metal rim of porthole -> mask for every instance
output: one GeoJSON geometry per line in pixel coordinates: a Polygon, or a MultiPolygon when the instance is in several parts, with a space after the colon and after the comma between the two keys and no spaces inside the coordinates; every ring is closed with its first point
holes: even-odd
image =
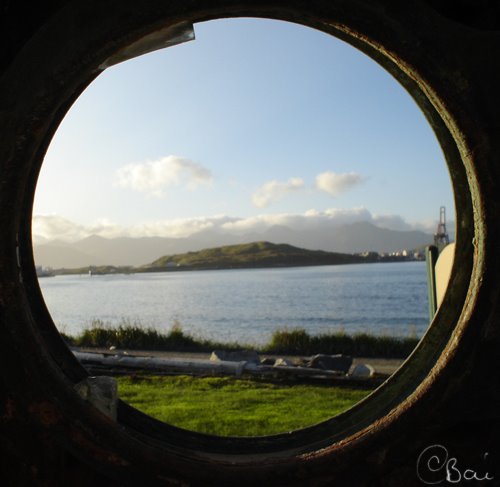
{"type": "Polygon", "coordinates": [[[307,2],[206,0],[197,2],[171,1],[136,2],[131,0],[106,2],[92,1],[71,2],[53,15],[27,43],[7,71],[0,85],[5,100],[12,100],[12,110],[3,132],[0,224],[4,233],[0,245],[0,299],[5,327],[1,337],[8,342],[3,359],[24,364],[11,376],[11,390],[21,392],[27,403],[40,405],[29,410],[40,422],[53,424],[53,433],[76,455],[99,464],[99,469],[125,477],[139,470],[158,479],[198,479],[209,472],[213,479],[281,479],[291,475],[315,475],[344,469],[397,428],[401,433],[420,406],[437,399],[436,385],[460,346],[460,338],[467,328],[474,308],[482,263],[475,257],[473,244],[481,247],[484,231],[476,186],[474,162],[440,85],[439,52],[434,52],[435,66],[424,53],[427,45],[440,46],[436,34],[420,28],[421,17],[398,11],[393,14],[366,1],[318,0],[307,2]],[[456,257],[449,288],[442,305],[422,341],[400,369],[379,389],[348,411],[325,422],[298,431],[266,437],[244,438],[222,438],[186,431],[155,420],[120,402],[117,422],[107,418],[80,397],[72,386],[88,376],[61,338],[44,303],[36,277],[31,240],[32,207],[37,178],[45,152],[59,124],[77,97],[106,66],[127,57],[168,43],[168,37],[197,22],[231,17],[256,17],[295,22],[334,35],[366,53],[398,79],[418,103],[436,133],[446,157],[455,193],[457,220],[456,257]]]}

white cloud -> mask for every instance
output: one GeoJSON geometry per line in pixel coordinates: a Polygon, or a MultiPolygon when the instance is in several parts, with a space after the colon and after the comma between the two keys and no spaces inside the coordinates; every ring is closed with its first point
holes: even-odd
{"type": "Polygon", "coordinates": [[[346,173],[335,173],[330,171],[326,171],[316,176],[316,188],[329,194],[334,197],[335,197],[345,192],[361,182],[362,182],[363,178],[359,173],[352,172],[346,173]]]}
{"type": "Polygon", "coordinates": [[[363,208],[339,209],[334,208],[323,211],[311,209],[302,214],[291,214],[287,213],[265,214],[244,218],[235,219],[222,225],[221,230],[231,234],[242,235],[246,233],[261,232],[273,226],[283,226],[291,228],[293,230],[313,230],[321,226],[336,227],[346,224],[362,221],[366,221],[371,222],[373,218],[371,214],[367,209],[363,208]]]}
{"type": "Polygon", "coordinates": [[[128,226],[118,225],[106,220],[102,220],[90,225],[81,225],[56,215],[40,215],[32,217],[33,236],[35,243],[42,243],[47,240],[58,239],[68,241],[76,241],[92,235],[97,235],[108,238],[123,237],[161,237],[180,238],[192,236],[206,230],[212,230],[221,234],[235,235],[256,234],[263,232],[274,226],[283,226],[297,231],[308,230],[313,231],[319,228],[332,228],[347,224],[366,221],[376,225],[395,230],[405,230],[418,229],[433,233],[428,222],[409,223],[400,216],[396,215],[373,215],[368,209],[361,207],[343,209],[333,208],[322,211],[312,209],[300,214],[292,214],[286,213],[257,215],[245,218],[233,217],[221,215],[154,221],[128,226]]]}
{"type": "Polygon", "coordinates": [[[205,230],[218,229],[226,222],[232,221],[233,219],[224,215],[218,215],[210,217],[202,217],[178,219],[154,221],[122,228],[122,232],[125,236],[136,237],[144,236],[149,237],[157,236],[161,237],[178,238],[188,237],[205,230]]]}
{"type": "Polygon", "coordinates": [[[365,221],[372,222],[373,218],[369,210],[363,207],[357,207],[353,208],[349,208],[345,209],[341,208],[332,208],[328,209],[323,212],[323,217],[328,219],[331,222],[335,222],[336,225],[341,225],[348,224],[356,222],[365,221]]]}
{"type": "MultiPolygon", "coordinates": [[[[409,222],[399,215],[392,214],[388,215],[383,215],[373,214],[372,223],[382,228],[386,228],[392,230],[406,231],[417,230],[432,234],[436,232],[438,220],[428,219],[421,220],[414,222],[409,222]]],[[[454,236],[455,230],[455,221],[451,220],[447,222],[447,230],[450,236],[454,236]]]]}
{"type": "Polygon", "coordinates": [[[213,179],[211,172],[208,169],[197,163],[188,159],[172,155],[153,161],[148,161],[143,163],[129,164],[116,170],[115,185],[120,187],[132,189],[136,191],[143,192],[159,197],[163,196],[166,188],[177,186],[184,186],[190,189],[194,189],[200,185],[210,184],[213,179]]]}
{"type": "Polygon", "coordinates": [[[255,206],[261,208],[267,207],[270,204],[283,198],[288,193],[302,189],[304,186],[304,181],[300,178],[291,178],[286,182],[280,182],[275,180],[264,183],[252,196],[252,201],[255,206]]]}
{"type": "MultiPolygon", "coordinates": [[[[438,220],[428,219],[424,219],[426,220],[421,220],[416,223],[410,226],[414,229],[421,230],[425,232],[434,234],[437,229],[438,220]]],[[[454,235],[455,229],[455,221],[451,220],[446,222],[447,229],[449,233],[454,235]]]]}
{"type": "Polygon", "coordinates": [[[51,215],[49,216],[34,216],[32,220],[32,232],[34,241],[45,239],[47,240],[60,239],[70,241],[75,241],[84,238],[89,235],[88,230],[85,226],[77,224],[65,218],[55,215],[51,215]]]}
{"type": "Polygon", "coordinates": [[[35,215],[32,220],[32,231],[34,243],[41,243],[55,239],[72,242],[85,238],[92,235],[96,235],[107,238],[126,237],[160,237],[181,238],[196,234],[203,230],[221,228],[226,223],[237,219],[222,215],[203,217],[152,221],[134,225],[124,226],[105,220],[100,220],[93,224],[87,225],[81,225],[56,215],[35,215]]]}
{"type": "Polygon", "coordinates": [[[414,229],[411,225],[400,216],[398,215],[373,215],[373,223],[380,227],[389,229],[394,230],[401,230],[405,231],[414,229]]]}

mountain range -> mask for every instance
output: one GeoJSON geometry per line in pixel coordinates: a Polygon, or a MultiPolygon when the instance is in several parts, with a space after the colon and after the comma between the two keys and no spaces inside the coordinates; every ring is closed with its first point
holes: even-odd
{"type": "Polygon", "coordinates": [[[183,238],[145,237],[137,238],[127,237],[109,238],[93,235],[75,242],[67,242],[59,240],[46,241],[35,238],[34,253],[36,264],[46,267],[61,268],[72,268],[93,265],[138,266],[150,263],[164,255],[182,253],[220,246],[241,244],[259,241],[266,241],[278,244],[284,243],[310,250],[322,250],[331,252],[356,253],[369,251],[382,252],[394,252],[399,250],[420,248],[433,242],[433,235],[420,231],[397,231],[378,227],[368,222],[358,222],[331,228],[327,227],[313,230],[295,230],[285,226],[275,225],[262,232],[257,232],[240,235],[233,235],[217,230],[208,229],[183,238]]]}
{"type": "Polygon", "coordinates": [[[63,268],[72,268],[93,265],[127,265],[138,266],[148,264],[163,255],[197,251],[207,248],[248,243],[265,240],[277,244],[284,243],[311,250],[324,250],[330,252],[355,253],[368,251],[381,252],[394,252],[405,249],[416,249],[433,242],[433,236],[422,231],[398,231],[381,228],[367,222],[359,222],[340,226],[310,230],[294,230],[288,227],[276,225],[262,232],[257,232],[240,235],[231,235],[218,230],[209,229],[184,238],[145,237],[137,238],[126,237],[108,238],[92,235],[76,242],[67,242],[59,240],[43,241],[34,245],[35,263],[44,267],[63,268]]]}

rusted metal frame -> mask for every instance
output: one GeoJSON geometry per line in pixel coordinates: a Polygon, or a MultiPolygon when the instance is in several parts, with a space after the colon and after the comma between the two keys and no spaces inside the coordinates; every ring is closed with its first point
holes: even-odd
{"type": "MultiPolygon", "coordinates": [[[[182,8],[179,4],[172,3],[171,8],[174,13],[171,17],[177,20],[191,16],[186,13],[192,8],[198,14],[200,19],[216,18],[218,16],[228,16],[241,14],[248,15],[252,13],[266,17],[282,18],[290,20],[300,21],[313,26],[320,27],[327,31],[336,32],[339,36],[343,36],[366,51],[372,53],[373,57],[377,56],[374,52],[374,47],[367,46],[364,42],[369,41],[371,46],[381,47],[391,45],[395,53],[399,50],[397,44],[398,39],[393,38],[395,30],[399,32],[395,37],[399,37],[404,40],[410,38],[413,34],[413,41],[418,38],[418,29],[413,24],[411,27],[412,35],[408,35],[408,32],[404,33],[400,28],[410,26],[404,22],[410,22],[409,15],[397,11],[393,12],[391,10],[395,2],[356,2],[355,6],[360,8],[354,15],[352,9],[355,7],[350,7],[347,2],[336,2],[333,6],[329,5],[325,2],[311,2],[306,5],[304,2],[242,2],[237,6],[231,5],[227,2],[200,2],[196,5],[187,6],[184,4],[182,8]],[[386,20],[392,25],[385,32],[381,32],[382,26],[376,27],[377,22],[373,19],[386,20]],[[360,36],[356,37],[355,28],[346,29],[347,25],[355,26],[358,22],[357,28],[360,33],[365,27],[365,31],[369,31],[369,35],[364,39],[360,36]],[[372,18],[364,17],[368,12],[375,16],[372,18]],[[394,30],[394,22],[401,24],[394,30]]],[[[300,482],[300,478],[323,478],[328,477],[330,480],[334,478],[339,478],[348,474],[351,465],[362,458],[371,447],[385,443],[387,446],[397,444],[394,440],[394,436],[391,437],[391,431],[395,431],[399,428],[407,428],[408,421],[402,421],[403,412],[407,413],[405,417],[414,416],[411,412],[419,409],[415,406],[420,402],[425,404],[425,397],[429,404],[429,399],[440,394],[443,389],[448,389],[442,384],[443,380],[440,381],[438,376],[445,377],[464,369],[459,364],[455,358],[452,367],[448,366],[449,371],[443,375],[442,371],[447,368],[445,362],[436,371],[431,374],[430,380],[427,380],[428,385],[420,390],[419,394],[410,401],[403,408],[399,407],[399,411],[396,415],[392,414],[392,418],[383,421],[377,427],[371,427],[370,437],[371,441],[360,441],[365,439],[363,434],[358,434],[355,442],[353,438],[347,443],[340,443],[326,450],[322,450],[320,454],[315,454],[314,450],[308,455],[301,460],[293,453],[283,453],[284,457],[277,461],[271,457],[267,459],[268,465],[252,465],[252,461],[243,463],[238,466],[231,466],[237,458],[231,455],[222,457],[217,460],[214,457],[212,461],[206,464],[202,461],[205,466],[203,470],[205,473],[210,471],[217,474],[214,478],[214,482],[221,481],[221,479],[239,479],[244,478],[256,480],[257,478],[269,480],[273,478],[276,483],[280,479],[286,479],[290,481],[290,484],[300,482]],[[435,390],[434,394],[431,393],[432,385],[435,390]],[[396,422],[400,425],[397,427],[393,426],[396,422]],[[392,428],[388,427],[392,420],[392,428]],[[395,415],[398,421],[394,422],[395,415]],[[231,456],[233,460],[228,460],[231,456]]],[[[492,260],[491,251],[494,244],[493,239],[485,247],[485,232],[486,222],[490,227],[489,234],[498,236],[498,224],[493,221],[492,214],[487,210],[485,197],[492,196],[491,189],[491,181],[484,177],[489,171],[487,162],[485,159],[489,152],[473,141],[475,133],[471,133],[470,126],[466,121],[467,117],[474,119],[476,123],[480,120],[484,120],[484,111],[477,107],[481,105],[474,105],[474,100],[465,99],[461,101],[458,95],[459,87],[454,86],[452,79],[446,79],[444,83],[440,76],[439,70],[435,73],[436,61],[443,62],[442,73],[449,69],[446,65],[446,56],[437,60],[434,57],[434,62],[427,70],[429,87],[437,87],[437,91],[434,95],[428,91],[427,95],[433,97],[433,102],[443,113],[443,110],[449,113],[455,113],[456,117],[452,119],[444,117],[444,125],[438,117],[432,114],[432,110],[429,110],[431,122],[439,133],[446,138],[445,144],[451,152],[456,154],[452,156],[456,159],[457,155],[454,147],[454,143],[447,134],[447,130],[450,130],[450,127],[455,126],[453,133],[455,137],[461,137],[460,131],[466,129],[468,138],[461,138],[459,149],[460,157],[470,158],[466,168],[467,178],[464,178],[463,171],[452,161],[452,177],[456,188],[457,182],[463,193],[467,193],[471,184],[476,186],[472,196],[473,201],[472,204],[465,199],[459,197],[459,210],[462,204],[462,220],[458,223],[461,228],[462,235],[465,235],[466,239],[470,237],[470,227],[472,224],[472,209],[473,205],[475,209],[475,229],[477,237],[475,249],[476,263],[476,269],[481,266],[481,271],[479,274],[484,275],[484,263],[487,259],[492,269],[498,269],[498,259],[492,260]],[[482,174],[478,174],[478,166],[483,171],[482,174]],[[460,106],[456,106],[460,101],[465,102],[460,106]],[[482,181],[478,186],[478,180],[482,181]],[[474,146],[474,150],[469,148],[474,146]]],[[[17,315],[24,316],[29,320],[29,310],[25,309],[33,306],[32,299],[28,304],[25,293],[36,292],[36,287],[31,279],[29,267],[31,263],[30,260],[30,247],[31,243],[27,236],[29,228],[28,220],[31,201],[28,195],[18,191],[20,188],[13,187],[10,191],[9,188],[12,183],[10,182],[2,187],[8,191],[4,193],[4,198],[0,198],[4,210],[9,209],[13,210],[15,214],[13,218],[9,217],[4,219],[5,227],[8,236],[0,249],[0,261],[2,264],[1,294],[4,300],[11,299],[18,303],[18,306],[3,306],[1,312],[2,319],[9,321],[11,324],[17,315]],[[19,288],[17,279],[19,279],[19,269],[14,262],[17,262],[17,254],[18,242],[14,242],[13,224],[19,228],[22,228],[20,245],[21,259],[23,263],[22,270],[22,274],[26,280],[24,285],[19,288]],[[19,220],[24,214],[24,222],[19,226],[19,220]],[[12,200],[8,200],[10,195],[12,195],[12,200]],[[32,286],[30,292],[28,287],[32,286]],[[8,312],[4,311],[8,307],[8,312]],[[23,212],[18,211],[22,208],[23,212]]],[[[51,361],[50,357],[45,353],[41,353],[35,350],[36,345],[58,341],[52,337],[53,334],[49,327],[42,330],[40,335],[40,329],[20,330],[16,332],[11,328],[6,336],[8,340],[12,339],[11,343],[19,345],[22,340],[26,346],[26,351],[24,354],[23,362],[30,363],[31,351],[38,364],[45,368],[47,362],[51,361]]],[[[483,292],[481,300],[476,296],[484,287],[485,283],[478,280],[478,273],[476,272],[476,281],[473,283],[475,294],[473,292],[468,299],[468,309],[465,316],[461,318],[464,324],[461,337],[467,337],[469,341],[477,336],[477,332],[473,335],[464,333],[471,328],[466,326],[469,323],[466,321],[474,315],[474,322],[481,328],[479,317],[484,317],[490,327],[493,326],[493,314],[494,308],[488,307],[485,301],[485,297],[483,292]],[[479,311],[477,306],[479,302],[483,303],[479,311]]],[[[172,468],[177,472],[178,478],[185,478],[189,477],[186,469],[188,465],[197,464],[196,455],[186,462],[184,461],[174,461],[175,456],[173,445],[170,446],[172,456],[171,461],[165,461],[164,453],[159,455],[153,451],[150,447],[144,447],[143,453],[138,460],[138,464],[145,465],[150,463],[154,470],[159,472],[160,470],[167,471],[172,468]],[[158,471],[158,460],[163,457],[164,463],[163,467],[158,471]]],[[[60,357],[65,355],[61,351],[58,343],[52,343],[50,354],[56,359],[55,363],[50,367],[51,371],[49,375],[46,379],[46,384],[51,386],[51,388],[59,394],[61,394],[61,388],[64,383],[63,378],[57,380],[58,385],[56,388],[52,382],[57,372],[56,368],[61,365],[61,361],[60,357]]],[[[455,304],[465,297],[463,295],[465,285],[464,280],[468,279],[467,274],[467,269],[460,271],[457,270],[452,278],[457,285],[455,287],[458,291],[452,292],[448,300],[449,304],[455,304]]],[[[436,347],[436,359],[439,357],[440,349],[443,345],[446,333],[439,336],[430,337],[425,344],[420,347],[422,349],[436,347]]],[[[424,51],[421,47],[417,54],[411,52],[416,46],[410,42],[405,46],[399,46],[401,59],[406,58],[411,58],[422,54],[424,51]]],[[[105,460],[106,455],[111,453],[104,448],[102,451],[102,455],[98,456],[100,461],[108,464],[111,472],[124,467],[119,465],[121,461],[115,461],[105,460]]],[[[463,242],[461,255],[467,263],[469,269],[472,264],[469,259],[471,248],[471,241],[463,242]]],[[[71,91],[70,87],[65,87],[67,97],[54,114],[56,122],[59,117],[56,112],[63,113],[72,100],[68,90],[71,91]]],[[[457,354],[456,350],[459,349],[458,337],[450,344],[455,352],[451,355],[455,357],[463,356],[465,347],[471,352],[472,348],[468,346],[462,346],[461,352],[457,354]]],[[[248,442],[247,447],[243,447],[241,442],[234,441],[235,448],[241,448],[241,452],[252,448],[257,448],[259,444],[259,440],[248,442]]],[[[286,448],[286,444],[290,445],[294,442],[289,442],[276,438],[265,441],[270,444],[274,441],[275,447],[286,448]]],[[[31,137],[30,131],[44,129],[39,125],[37,125],[36,120],[32,120],[32,123],[28,124],[28,130],[25,134],[25,137],[31,137]]],[[[441,33],[440,39],[430,42],[428,38],[426,41],[428,45],[433,47],[438,46],[440,41],[448,34],[453,34],[453,30],[441,33]]],[[[399,380],[406,377],[413,383],[415,383],[415,375],[406,371],[399,372],[399,380]]],[[[37,170],[36,164],[33,164],[34,171],[31,177],[31,181],[26,187],[28,192],[33,189],[37,170]]],[[[498,288],[498,280],[493,279],[490,271],[485,277],[492,289],[495,289],[495,284],[498,288]]],[[[487,137],[488,133],[492,136],[492,132],[488,132],[488,127],[482,127],[478,133],[476,139],[487,137]]],[[[458,319],[455,310],[455,314],[451,313],[441,317],[441,321],[447,320],[451,323],[458,319]]],[[[325,431],[326,426],[324,425],[310,431],[318,438],[322,437],[320,433],[325,431]]],[[[428,365],[414,360],[414,367],[423,366],[422,373],[425,377],[428,365]]],[[[12,175],[16,173],[16,169],[12,164],[9,166],[5,166],[7,169],[6,176],[12,175]]],[[[199,440],[198,444],[203,448],[204,441],[195,435],[191,435],[195,444],[199,440]]],[[[397,66],[398,60],[391,71],[396,73],[400,68],[408,70],[409,66],[397,66]]],[[[154,15],[158,14],[165,15],[164,7],[159,4],[154,15]]],[[[415,13],[418,20],[419,10],[417,4],[412,4],[415,10],[410,9],[410,14],[415,13]]],[[[99,11],[99,5],[89,3],[88,10],[90,12],[94,9],[99,11]]],[[[88,78],[79,80],[80,88],[89,82],[92,76],[88,78]]],[[[127,449],[132,453],[137,454],[137,448],[126,448],[122,451],[123,455],[127,449]]],[[[110,48],[110,53],[119,43],[117,40],[114,45],[108,44],[106,49],[110,48]]],[[[491,202],[498,208],[498,198],[493,197],[491,202]]],[[[71,375],[72,366],[69,362],[65,369],[71,375]]],[[[100,441],[96,436],[93,441],[103,442],[106,435],[101,435],[100,441]]],[[[407,85],[411,85],[412,81],[408,79],[404,80],[404,76],[400,75],[407,85]]],[[[66,427],[79,429],[75,422],[71,427],[67,423],[66,427]]],[[[434,31],[425,32],[425,36],[435,35],[434,31]]],[[[26,140],[19,139],[21,146],[26,146],[26,140]]],[[[368,468],[364,478],[374,472],[368,468]]],[[[87,418],[91,418],[93,415],[90,410],[84,412],[88,414],[87,418]]],[[[30,166],[27,163],[23,162],[23,171],[30,166]]],[[[36,313],[38,318],[45,312],[38,310],[36,313]]],[[[391,70],[390,63],[385,61],[385,67],[391,70]]],[[[196,472],[192,472],[193,475],[192,480],[196,483],[196,472]]],[[[100,423],[93,420],[90,422],[96,427],[100,423]]],[[[228,447],[232,444],[232,440],[228,440],[225,445],[228,447]]],[[[45,150],[42,143],[38,149],[42,152],[45,150]]],[[[384,60],[382,54],[377,55],[381,60],[384,65],[384,60]]],[[[436,26],[440,25],[438,20],[432,19],[436,26]]],[[[357,410],[361,416],[362,414],[361,408],[365,406],[360,406],[357,410]]],[[[41,157],[41,152],[37,155],[35,154],[34,160],[41,157]]],[[[420,57],[419,61],[421,69],[421,63],[426,60],[420,57]]],[[[481,86],[480,82],[476,79],[476,87],[481,86]]],[[[418,90],[414,90],[413,94],[418,97],[418,90]]],[[[150,19],[153,14],[151,9],[148,14],[150,19]]],[[[64,81],[66,75],[62,74],[60,79],[64,81]]],[[[83,413],[84,409],[76,407],[76,409],[83,413]]],[[[29,382],[28,376],[24,374],[24,379],[29,382]]],[[[399,400],[395,397],[394,408],[399,400]]],[[[71,401],[68,403],[73,403],[72,406],[76,406],[77,402],[71,401]]],[[[76,85],[73,83],[73,90],[77,90],[76,85]]],[[[426,411],[427,407],[423,407],[420,411],[426,411]]],[[[474,50],[470,50],[469,56],[474,53],[474,50]]],[[[26,177],[24,176],[19,179],[26,181],[26,177]]],[[[119,11],[120,5],[114,5],[119,11]]],[[[474,356],[469,357],[470,364],[474,356]]],[[[476,42],[475,49],[481,42],[476,42]]],[[[158,444],[158,448],[163,449],[164,447],[158,444]]],[[[51,130],[47,132],[49,139],[51,130]]],[[[498,107],[498,97],[495,99],[498,107]]],[[[469,37],[474,38],[473,32],[469,37]]],[[[453,62],[457,65],[456,58],[453,62]]],[[[20,232],[15,232],[16,237],[20,232]]],[[[10,354],[11,358],[16,354],[10,354]]],[[[148,16],[145,14],[143,20],[148,16]]],[[[443,136],[440,141],[443,143],[443,136]]],[[[83,437],[76,435],[83,440],[83,437]]],[[[10,180],[15,180],[17,176],[10,180]]],[[[357,421],[353,420],[353,425],[357,421]]],[[[197,481],[202,481],[199,477],[197,481]]],[[[17,378],[21,377],[18,373],[17,378]]],[[[259,456],[258,461],[262,460],[259,456]]],[[[498,152],[498,146],[495,150],[498,152]]],[[[427,360],[430,355],[427,354],[427,360]]],[[[324,444],[322,447],[318,446],[320,448],[324,448],[324,444]]],[[[141,437],[140,433],[137,438],[141,437]]],[[[87,443],[83,442],[82,446],[87,443]]],[[[219,445],[223,446],[224,442],[219,445]]],[[[419,28],[423,28],[421,24],[419,28]]],[[[3,215],[7,215],[6,211],[3,215]]],[[[225,451],[223,447],[221,451],[225,451]]],[[[185,451],[182,455],[186,455],[185,451]]],[[[64,398],[64,393],[61,402],[64,398]]],[[[115,436],[112,433],[111,437],[115,436]]],[[[419,86],[416,88],[423,88],[419,86]]],[[[146,441],[148,439],[142,438],[146,441]]],[[[48,139],[44,142],[47,143],[48,139]]],[[[389,465],[385,470],[390,467],[389,465]]],[[[496,292],[498,296],[498,290],[496,292]]]]}

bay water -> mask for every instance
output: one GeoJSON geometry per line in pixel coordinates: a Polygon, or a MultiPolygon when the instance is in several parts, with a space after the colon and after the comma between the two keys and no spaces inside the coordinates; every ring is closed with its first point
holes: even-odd
{"type": "Polygon", "coordinates": [[[67,334],[76,335],[97,319],[114,326],[125,320],[166,332],[176,323],[186,332],[195,336],[225,342],[260,345],[268,342],[274,330],[302,328],[311,334],[341,331],[350,334],[361,332],[399,336],[422,336],[429,324],[427,297],[426,268],[424,262],[400,262],[330,266],[260,269],[162,272],[93,276],[81,275],[46,277],[38,279],[45,301],[58,329],[67,334]]]}

